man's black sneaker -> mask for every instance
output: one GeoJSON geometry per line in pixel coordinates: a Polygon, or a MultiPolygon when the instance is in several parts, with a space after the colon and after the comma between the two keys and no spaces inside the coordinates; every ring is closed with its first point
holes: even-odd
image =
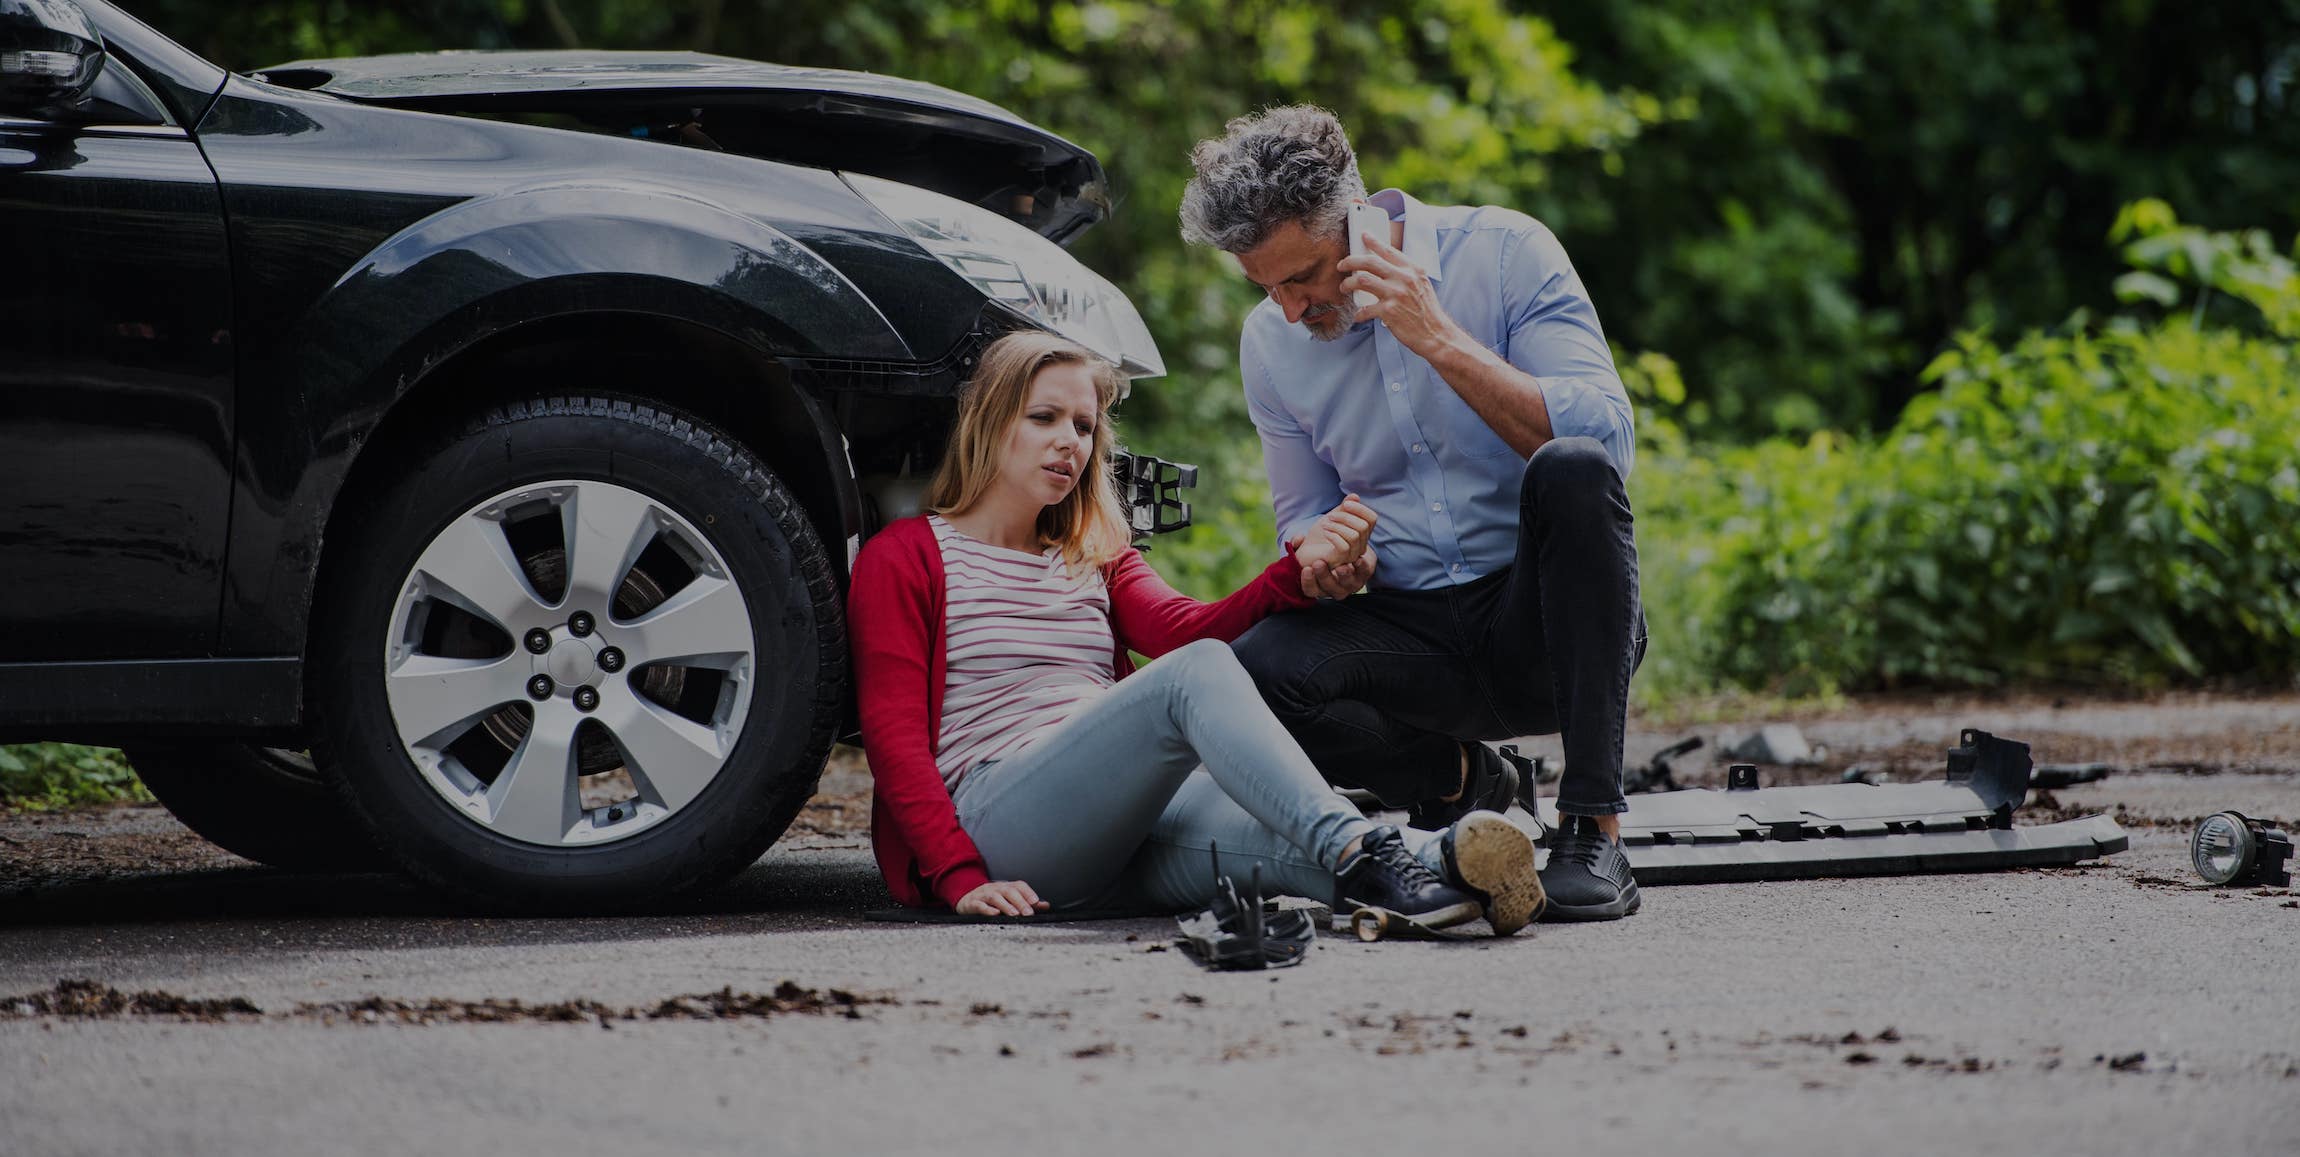
{"type": "Polygon", "coordinates": [[[1407,849],[1396,827],[1381,826],[1363,838],[1360,851],[1337,872],[1338,890],[1335,912],[1346,914],[1368,907],[1390,911],[1431,926],[1443,927],[1480,918],[1483,909],[1474,897],[1442,880],[1407,849]]]}
{"type": "Polygon", "coordinates": [[[1497,936],[1512,935],[1538,916],[1547,900],[1535,867],[1533,842],[1525,832],[1494,811],[1473,811],[1450,826],[1442,838],[1443,860],[1449,882],[1481,899],[1487,919],[1497,936]]]}
{"type": "Polygon", "coordinates": [[[1640,890],[1632,876],[1630,863],[1620,844],[1597,827],[1595,819],[1565,814],[1548,838],[1549,857],[1539,876],[1549,903],[1541,917],[1545,921],[1589,921],[1617,919],[1637,912],[1642,903],[1640,890]]]}
{"type": "Polygon", "coordinates": [[[1414,805],[1408,812],[1410,826],[1427,831],[1441,831],[1470,812],[1479,810],[1503,812],[1520,796],[1519,768],[1482,743],[1464,741],[1462,746],[1468,753],[1467,776],[1460,795],[1452,800],[1430,799],[1414,805]]]}

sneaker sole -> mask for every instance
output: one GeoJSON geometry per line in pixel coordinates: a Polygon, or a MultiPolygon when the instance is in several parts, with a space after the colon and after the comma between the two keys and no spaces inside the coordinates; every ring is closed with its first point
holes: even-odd
{"type": "Polygon", "coordinates": [[[1551,903],[1539,917],[1544,922],[1593,922],[1620,919],[1637,913],[1641,907],[1641,891],[1633,880],[1615,901],[1602,905],[1574,906],[1551,903]]]}
{"type": "Polygon", "coordinates": [[[1539,916],[1549,904],[1535,867],[1532,840],[1520,829],[1496,813],[1472,813],[1456,823],[1453,830],[1453,866],[1466,886],[1486,897],[1486,916],[1497,936],[1513,935],[1539,916]]]}

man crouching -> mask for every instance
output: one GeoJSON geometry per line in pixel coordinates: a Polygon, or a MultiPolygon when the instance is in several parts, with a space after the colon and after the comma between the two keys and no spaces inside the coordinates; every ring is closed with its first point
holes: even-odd
{"type": "Polygon", "coordinates": [[[1354,493],[1378,514],[1370,554],[1380,561],[1365,594],[1345,598],[1363,576],[1329,577],[1314,608],[1265,620],[1233,645],[1267,701],[1328,779],[1411,809],[1414,826],[1434,829],[1475,808],[1504,809],[1518,796],[1518,770],[1478,741],[1562,731],[1566,763],[1547,868],[1548,919],[1614,919],[1637,911],[1641,899],[1618,839],[1626,691],[1645,647],[1631,512],[1623,484],[1634,458],[1633,414],[1591,302],[1557,238],[1537,220],[1507,208],[1426,205],[1394,188],[1368,196],[1344,129],[1326,109],[1293,105],[1230,121],[1225,136],[1198,143],[1181,211],[1183,238],[1229,252],[1269,299],[1250,312],[1241,337],[1242,384],[1260,437],[1282,542],[1354,493]],[[1389,222],[1352,257],[1347,211],[1361,201],[1380,207],[1389,222]]]}

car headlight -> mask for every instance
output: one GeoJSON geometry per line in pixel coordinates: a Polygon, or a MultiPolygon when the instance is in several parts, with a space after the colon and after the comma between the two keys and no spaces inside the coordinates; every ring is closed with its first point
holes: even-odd
{"type": "Polygon", "coordinates": [[[2284,865],[2294,852],[2289,835],[2268,824],[2231,810],[2207,816],[2197,827],[2192,837],[2191,860],[2200,876],[2212,885],[2289,884],[2292,877],[2284,865]]]}
{"type": "Polygon", "coordinates": [[[903,229],[915,241],[989,297],[1029,321],[1079,343],[1119,367],[1128,378],[1163,376],[1163,361],[1140,314],[1122,292],[1053,242],[995,212],[925,189],[855,173],[843,173],[850,185],[903,229]]]}

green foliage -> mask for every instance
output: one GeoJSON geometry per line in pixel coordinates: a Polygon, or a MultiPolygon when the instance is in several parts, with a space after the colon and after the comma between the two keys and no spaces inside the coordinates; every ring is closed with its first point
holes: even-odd
{"type": "Polygon", "coordinates": [[[2207,222],[2263,224],[2281,236],[2300,226],[2300,110],[2288,74],[2300,33],[2300,7],[2284,2],[2208,5],[2142,0],[2114,4],[1994,3],[1658,0],[1626,5],[1537,0],[1591,83],[1645,93],[1665,107],[1688,109],[1608,158],[1569,154],[1521,202],[1565,238],[1614,339],[1633,349],[1666,349],[1686,366],[1692,425],[1711,436],[1886,428],[1924,385],[1917,372],[1962,329],[2008,332],[2054,324],[2077,308],[2108,310],[2118,257],[2097,244],[2119,205],[2145,195],[2167,196],[2207,222]]]}
{"type": "Polygon", "coordinates": [[[53,808],[151,799],[120,752],[114,749],[59,743],[39,743],[0,747],[0,809],[44,810],[53,808]]]}
{"type": "Polygon", "coordinates": [[[2162,277],[2172,295],[2140,295],[2176,308],[2154,323],[2128,318],[2026,333],[2008,346],[1968,333],[1925,372],[1938,391],[1919,398],[1881,440],[1826,436],[1690,455],[1641,474],[1637,499],[1648,553],[1649,606],[1689,652],[1656,673],[1661,686],[1699,686],[1702,674],[1792,693],[1916,683],[1990,686],[2013,680],[2139,685],[2212,676],[2284,680],[2300,673],[2300,483],[2292,431],[2300,427],[2300,358],[2286,329],[2300,298],[2290,264],[2252,234],[2227,236],[2180,228],[2167,212],[2142,206],[2127,215],[2128,257],[2162,277]],[[2173,276],[2190,282],[2199,302],[2216,289],[2253,303],[2280,333],[2197,325],[2173,276]]]}

